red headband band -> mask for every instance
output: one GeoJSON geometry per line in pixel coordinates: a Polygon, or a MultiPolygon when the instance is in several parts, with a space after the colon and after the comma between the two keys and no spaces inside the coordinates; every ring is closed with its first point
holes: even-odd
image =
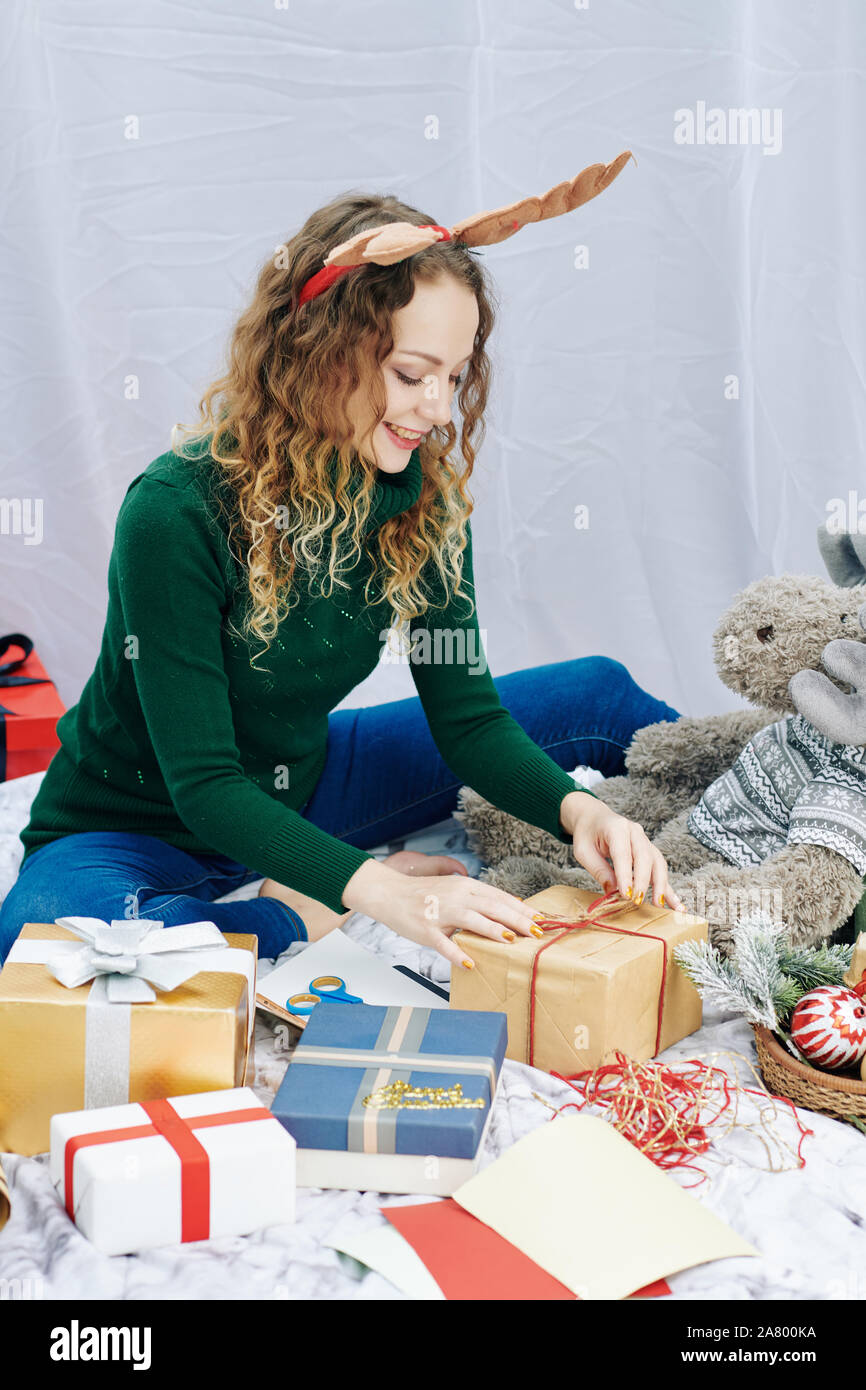
{"type": "MultiPolygon", "coordinates": [[[[345,273],[352,270],[361,268],[361,265],[340,265],[332,264],[326,266],[307,280],[302,288],[298,301],[298,307],[325,291],[333,283],[345,273]]],[[[418,230],[429,231],[434,231],[441,234],[435,239],[439,241],[452,240],[451,232],[447,228],[432,224],[425,224],[418,230]]]]}

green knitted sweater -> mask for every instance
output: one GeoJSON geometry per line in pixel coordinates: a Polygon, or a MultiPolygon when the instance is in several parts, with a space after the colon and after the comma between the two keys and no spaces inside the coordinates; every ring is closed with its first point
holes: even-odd
{"type": "MultiPolygon", "coordinates": [[[[363,590],[371,562],[365,554],[350,575],[351,589],[336,588],[329,599],[307,592],[282,621],[268,651],[238,635],[249,594],[213,501],[214,466],[204,470],[202,452],[189,460],[167,451],[131,482],[121,503],[108,570],[108,608],[99,657],[79,700],[57,723],[61,743],[34,798],[29,823],[21,833],[26,857],[43,844],[69,833],[111,829],[149,834],[193,853],[220,853],[342,912],[345,883],[371,855],[321,830],[299,814],[315,787],[325,761],[329,712],[378,664],[391,611],[384,599],[364,605],[363,590]]],[[[571,843],[559,820],[560,803],[576,784],[531,740],[503,707],[481,652],[476,615],[466,618],[466,602],[450,597],[447,609],[432,609],[412,625],[412,641],[429,620],[430,659],[409,664],[435,743],[453,774],[502,809],[571,843]],[[441,660],[441,634],[462,631],[466,639],[450,643],[452,659],[441,660]]],[[[415,450],[401,474],[378,472],[368,533],[418,500],[422,478],[420,456],[415,450]]],[[[474,596],[470,529],[464,560],[464,588],[474,596]]]]}

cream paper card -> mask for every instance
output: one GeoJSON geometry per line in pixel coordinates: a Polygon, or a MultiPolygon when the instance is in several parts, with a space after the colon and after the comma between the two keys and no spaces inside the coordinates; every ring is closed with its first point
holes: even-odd
{"type": "Polygon", "coordinates": [[[582,1299],[622,1299],[637,1289],[684,1268],[726,1257],[754,1256],[760,1253],[644,1156],[608,1122],[595,1116],[559,1116],[521,1139],[494,1162],[454,1191],[454,1200],[518,1248],[582,1299]]]}
{"type": "Polygon", "coordinates": [[[421,1300],[444,1300],[444,1294],[412,1247],[394,1227],[387,1224],[345,1237],[324,1239],[322,1243],[353,1258],[363,1265],[377,1272],[410,1298],[421,1300]]]}

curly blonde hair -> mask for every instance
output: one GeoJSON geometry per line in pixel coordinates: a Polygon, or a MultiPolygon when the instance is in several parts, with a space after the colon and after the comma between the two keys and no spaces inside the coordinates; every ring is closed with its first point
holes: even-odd
{"type": "Polygon", "coordinates": [[[297,309],[300,288],[320,267],[328,251],[354,234],[384,222],[435,223],[435,219],[392,196],[347,193],[314,212],[295,235],[260,270],[252,299],[232,330],[227,371],[203,393],[195,426],[176,425],[172,443],[176,453],[198,459],[218,484],[210,493],[227,523],[230,548],[246,574],[249,600],[242,630],[269,645],[284,614],[299,600],[298,580],[302,572],[327,598],[365,552],[372,564],[364,590],[365,603],[373,591],[392,606],[396,626],[414,620],[432,606],[432,592],[461,595],[462,558],[473,502],[466,489],[483,434],[491,368],[485,346],[494,321],[494,296],[476,254],[457,242],[440,242],[394,265],[367,265],[340,277],[327,291],[297,309]],[[472,352],[458,389],[461,464],[450,458],[458,436],[454,422],[431,429],[419,446],[422,474],[421,496],[413,506],[384,522],[369,538],[364,533],[376,486],[376,469],[350,442],[353,431],[345,406],[352,393],[363,387],[374,422],[383,420],[386,401],[381,365],[393,350],[392,314],[412,300],[417,281],[432,282],[448,274],[475,294],[480,314],[472,352]]]}

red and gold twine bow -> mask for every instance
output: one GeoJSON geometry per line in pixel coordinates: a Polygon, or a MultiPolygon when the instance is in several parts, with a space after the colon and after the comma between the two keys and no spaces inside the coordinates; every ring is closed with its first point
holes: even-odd
{"type": "Polygon", "coordinates": [[[202,1115],[180,1116],[166,1099],[139,1103],[152,1123],[74,1135],[67,1140],[64,1156],[65,1186],[65,1204],[68,1215],[74,1220],[73,1174],[75,1154],[83,1147],[151,1136],[159,1134],[166,1138],[179,1157],[181,1168],[181,1242],[208,1239],[210,1232],[210,1165],[207,1151],[195,1135],[193,1129],[266,1119],[273,1120],[272,1112],[259,1106],[202,1115]]]}
{"type": "Polygon", "coordinates": [[[558,928],[560,933],[540,946],[533,956],[530,979],[529,1035],[527,1053],[528,1064],[534,1065],[535,1015],[536,1011],[536,987],[539,957],[547,949],[572,931],[586,928],[613,932],[617,934],[657,941],[662,945],[662,970],[657,1017],[657,1024],[654,1052],[659,1051],[663,1018],[668,962],[667,942],[664,938],[642,930],[626,929],[600,920],[600,914],[618,915],[633,909],[635,905],[632,900],[620,898],[618,890],[614,889],[591,902],[583,916],[573,921],[558,917],[535,917],[536,924],[544,930],[558,928]]]}

